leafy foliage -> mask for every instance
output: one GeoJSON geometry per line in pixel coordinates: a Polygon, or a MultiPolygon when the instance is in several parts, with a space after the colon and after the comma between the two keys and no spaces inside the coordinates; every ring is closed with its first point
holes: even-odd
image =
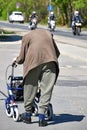
{"type": "Polygon", "coordinates": [[[27,23],[28,21],[29,16],[33,10],[37,11],[41,22],[43,21],[47,23],[47,19],[49,11],[48,12],[47,6],[51,4],[53,6],[53,10],[56,15],[57,19],[57,23],[60,24],[65,25],[69,25],[70,27],[72,15],[74,11],[75,10],[79,10],[84,20],[85,24],[87,24],[87,14],[86,16],[87,8],[87,0],[0,0],[0,19],[5,20],[9,19],[8,18],[8,16],[11,12],[16,10],[21,11],[24,13],[25,19],[27,23]],[[18,5],[20,6],[17,6],[18,5]]]}

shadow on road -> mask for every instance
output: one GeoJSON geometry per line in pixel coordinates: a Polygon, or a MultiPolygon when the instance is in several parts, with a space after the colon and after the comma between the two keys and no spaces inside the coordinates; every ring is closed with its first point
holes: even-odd
{"type": "Polygon", "coordinates": [[[73,87],[86,86],[87,86],[87,80],[77,80],[79,81],[73,80],[59,80],[55,83],[59,86],[62,86],[73,87]]]}
{"type": "Polygon", "coordinates": [[[16,35],[0,35],[0,41],[3,42],[13,42],[18,41],[22,39],[22,36],[16,35]]]}
{"type": "Polygon", "coordinates": [[[61,114],[59,115],[54,115],[53,121],[52,121],[48,124],[52,125],[60,123],[71,122],[78,121],[78,122],[82,121],[85,116],[83,115],[79,115],[65,114],[61,114]]]}

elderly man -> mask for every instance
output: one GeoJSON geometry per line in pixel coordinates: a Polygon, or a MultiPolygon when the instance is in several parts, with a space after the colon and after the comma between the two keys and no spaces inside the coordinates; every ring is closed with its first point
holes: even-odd
{"type": "Polygon", "coordinates": [[[36,93],[37,93],[38,83],[39,79],[40,80],[40,84],[41,94],[40,99],[39,106],[38,110],[39,126],[43,126],[42,127],[47,125],[47,121],[45,119],[45,112],[47,109],[49,105],[51,99],[53,88],[59,73],[58,56],[59,58],[60,53],[53,38],[53,36],[49,31],[41,29],[35,29],[37,30],[32,30],[27,34],[23,37],[22,42],[20,53],[18,57],[14,59],[13,63],[23,64],[23,69],[24,87],[24,102],[25,114],[24,112],[21,116],[21,119],[26,123],[31,123],[32,108],[36,93]]]}

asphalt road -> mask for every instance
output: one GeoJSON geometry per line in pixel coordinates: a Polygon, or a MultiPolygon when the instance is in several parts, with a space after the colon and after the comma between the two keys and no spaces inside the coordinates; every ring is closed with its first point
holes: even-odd
{"type": "MultiPolygon", "coordinates": [[[[79,47],[74,45],[72,45],[73,39],[73,38],[68,37],[68,40],[66,37],[62,36],[57,36],[55,35],[54,37],[60,50],[61,54],[59,59],[60,71],[59,77],[54,88],[51,102],[53,106],[54,115],[53,120],[48,122],[49,124],[48,126],[43,128],[44,129],[47,130],[59,130],[57,129],[66,130],[87,130],[87,63],[86,59],[87,53],[87,49],[84,47],[80,47],[80,43],[81,44],[85,41],[85,45],[86,47],[86,42],[85,40],[80,40],[76,39],[74,40],[74,44],[78,44],[79,42],[79,47]]],[[[3,41],[0,42],[0,129],[3,130],[10,130],[14,129],[19,130],[30,129],[30,130],[34,129],[43,129],[37,126],[39,125],[38,124],[38,117],[32,117],[32,124],[30,125],[25,124],[22,122],[14,122],[12,118],[8,118],[6,115],[5,110],[5,101],[7,93],[6,83],[5,76],[6,67],[11,63],[13,58],[18,55],[19,52],[22,35],[23,34],[19,35],[20,33],[19,31],[18,34],[12,37],[10,35],[10,39],[9,40],[9,36],[3,41]],[[7,41],[5,40],[8,39],[7,41]]],[[[20,113],[24,112],[23,103],[24,102],[18,102],[19,112],[20,113]]],[[[17,70],[17,74],[22,74],[22,66],[18,66],[17,70]]]]}
{"type": "MultiPolygon", "coordinates": [[[[87,41],[87,29],[85,32],[82,27],[81,37],[80,35],[80,37],[76,36],[73,36],[72,31],[72,29],[71,28],[67,28],[67,29],[63,27],[64,28],[58,27],[57,26],[54,33],[53,31],[54,34],[58,36],[59,35],[60,36],[69,37],[75,39],[81,39],[82,41],[82,39],[86,41],[87,41]]],[[[9,21],[0,21],[0,26],[1,28],[5,27],[8,28],[12,28],[13,30],[17,29],[20,30],[20,29],[24,31],[27,30],[25,31],[29,31],[28,24],[29,23],[22,24],[16,23],[12,23],[14,24],[7,22],[9,21]]],[[[38,23],[38,28],[41,28],[48,29],[48,25],[42,26],[39,24],[38,23]]]]}

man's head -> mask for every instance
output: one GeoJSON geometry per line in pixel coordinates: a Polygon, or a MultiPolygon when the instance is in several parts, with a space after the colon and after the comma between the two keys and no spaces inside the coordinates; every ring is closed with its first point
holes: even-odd
{"type": "Polygon", "coordinates": [[[79,14],[79,11],[75,11],[74,14],[76,16],[80,15],[79,14]]]}
{"type": "Polygon", "coordinates": [[[36,11],[33,11],[32,14],[35,15],[36,13],[36,11]]]}
{"type": "Polygon", "coordinates": [[[54,14],[54,12],[50,12],[50,15],[53,16],[54,14]]]}

